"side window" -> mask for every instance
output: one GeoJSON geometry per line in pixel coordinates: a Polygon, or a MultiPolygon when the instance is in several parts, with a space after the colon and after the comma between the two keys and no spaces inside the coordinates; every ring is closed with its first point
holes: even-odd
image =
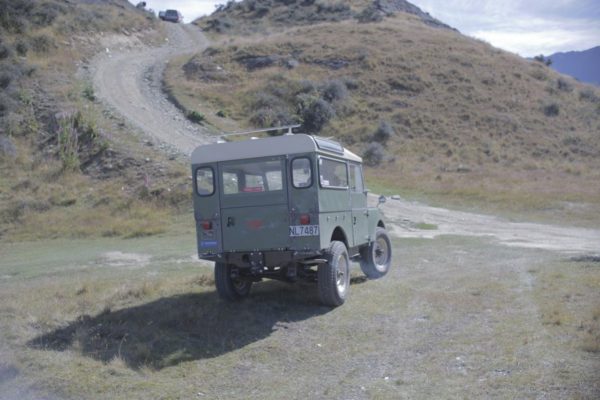
{"type": "Polygon", "coordinates": [[[343,188],[348,188],[348,177],[346,163],[341,161],[324,158],[319,158],[319,171],[320,183],[322,187],[343,188]]]}
{"type": "Polygon", "coordinates": [[[306,188],[312,186],[312,173],[310,159],[306,158],[297,158],[292,161],[292,180],[294,188],[306,188]]]}
{"type": "Polygon", "coordinates": [[[211,196],[214,192],[214,176],[213,169],[209,167],[202,167],[197,169],[195,173],[196,186],[197,194],[201,196],[211,196]]]}
{"type": "Polygon", "coordinates": [[[360,165],[354,164],[350,164],[350,187],[352,191],[361,193],[364,192],[364,188],[361,168],[360,165]]]}

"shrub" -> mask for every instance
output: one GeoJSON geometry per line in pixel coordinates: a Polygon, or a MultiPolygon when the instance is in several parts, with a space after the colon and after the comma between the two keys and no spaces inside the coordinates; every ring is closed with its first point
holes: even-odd
{"type": "Polygon", "coordinates": [[[557,86],[559,90],[567,92],[571,92],[573,90],[573,86],[570,82],[563,78],[558,78],[557,82],[557,86]]]}
{"type": "Polygon", "coordinates": [[[582,90],[581,90],[579,94],[579,99],[583,101],[588,101],[593,103],[597,103],[600,102],[600,98],[592,88],[586,88],[582,90]]]}
{"type": "Polygon", "coordinates": [[[539,55],[532,58],[536,61],[546,65],[546,66],[550,66],[552,64],[552,60],[549,58],[547,58],[543,55],[539,55]]]}
{"type": "Polygon", "coordinates": [[[383,13],[379,10],[374,5],[370,5],[361,12],[355,17],[360,23],[364,23],[379,22],[383,20],[383,13]]]}
{"type": "Polygon", "coordinates": [[[363,154],[363,160],[365,165],[374,167],[379,165],[384,159],[385,153],[383,146],[380,143],[374,142],[368,145],[363,154]]]}
{"type": "Polygon", "coordinates": [[[386,143],[395,133],[394,129],[388,121],[382,120],[373,136],[373,140],[382,143],[386,143]]]}
{"type": "Polygon", "coordinates": [[[48,52],[51,48],[55,47],[54,41],[48,36],[44,34],[36,36],[31,39],[31,46],[34,51],[40,53],[44,53],[48,52]]]}
{"type": "Polygon", "coordinates": [[[335,80],[331,80],[325,83],[322,90],[324,99],[328,101],[328,102],[341,101],[345,100],[348,96],[348,89],[346,85],[342,80],[337,79],[335,80]]]}
{"type": "Polygon", "coordinates": [[[311,104],[305,111],[302,116],[303,122],[303,129],[310,133],[311,132],[318,132],[336,115],[335,110],[330,103],[322,99],[318,99],[311,104]]]}
{"type": "Polygon", "coordinates": [[[201,123],[205,120],[205,116],[203,114],[196,111],[189,111],[186,116],[189,121],[200,124],[201,123]]]}
{"type": "Polygon", "coordinates": [[[0,44],[0,60],[3,59],[5,59],[11,56],[11,49],[7,46],[3,44],[0,44]]]}
{"type": "Polygon", "coordinates": [[[83,90],[83,96],[90,101],[95,101],[96,99],[93,86],[87,84],[83,90]]]}
{"type": "Polygon", "coordinates": [[[5,157],[12,158],[16,157],[17,153],[16,147],[10,137],[5,135],[0,135],[0,157],[5,157]]]}
{"type": "Polygon", "coordinates": [[[74,170],[78,168],[80,164],[78,150],[79,152],[78,133],[76,127],[76,118],[75,114],[66,112],[56,114],[56,119],[58,126],[57,136],[58,152],[59,157],[63,165],[63,169],[68,170],[74,170]]]}
{"type": "Polygon", "coordinates": [[[26,42],[22,40],[20,40],[16,43],[15,48],[16,50],[18,55],[21,56],[26,56],[29,49],[29,48],[26,42]]]}
{"type": "Polygon", "coordinates": [[[546,116],[558,116],[560,111],[560,107],[558,103],[549,103],[543,107],[543,111],[546,116]]]}
{"type": "Polygon", "coordinates": [[[1,73],[3,74],[0,74],[0,89],[7,89],[10,84],[12,80],[11,76],[5,73],[1,73]]]}

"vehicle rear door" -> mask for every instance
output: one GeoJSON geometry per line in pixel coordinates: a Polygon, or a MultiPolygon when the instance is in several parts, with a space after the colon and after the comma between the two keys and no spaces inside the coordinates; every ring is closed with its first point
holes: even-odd
{"type": "Polygon", "coordinates": [[[224,251],[278,250],[288,248],[290,243],[288,231],[289,223],[286,164],[284,157],[267,157],[258,159],[242,160],[219,163],[219,170],[221,197],[221,220],[224,251]]]}

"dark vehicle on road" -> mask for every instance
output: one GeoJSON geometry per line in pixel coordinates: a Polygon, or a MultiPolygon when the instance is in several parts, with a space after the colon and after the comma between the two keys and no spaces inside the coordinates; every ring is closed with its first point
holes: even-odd
{"type": "Polygon", "coordinates": [[[324,305],[339,306],[346,300],[350,286],[350,260],[359,262],[363,272],[367,277],[375,279],[386,275],[391,265],[392,247],[378,208],[368,208],[367,203],[367,191],[363,182],[362,159],[334,140],[303,134],[291,134],[291,127],[283,127],[290,130],[286,135],[257,139],[217,143],[196,147],[191,157],[194,186],[194,207],[199,258],[215,262],[215,285],[220,296],[228,300],[238,300],[248,295],[252,284],[266,278],[292,282],[301,279],[317,283],[319,296],[324,305]]]}
{"type": "Polygon", "coordinates": [[[167,10],[163,12],[159,12],[159,18],[164,21],[167,21],[177,23],[182,22],[183,18],[182,14],[179,11],[175,10],[167,10]]]}

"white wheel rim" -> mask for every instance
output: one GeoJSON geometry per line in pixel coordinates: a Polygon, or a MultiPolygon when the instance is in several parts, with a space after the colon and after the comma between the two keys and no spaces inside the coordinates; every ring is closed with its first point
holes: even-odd
{"type": "Polygon", "coordinates": [[[342,253],[338,259],[336,273],[336,284],[339,295],[343,297],[347,289],[348,283],[348,274],[349,270],[348,267],[348,263],[346,258],[342,253]]]}

